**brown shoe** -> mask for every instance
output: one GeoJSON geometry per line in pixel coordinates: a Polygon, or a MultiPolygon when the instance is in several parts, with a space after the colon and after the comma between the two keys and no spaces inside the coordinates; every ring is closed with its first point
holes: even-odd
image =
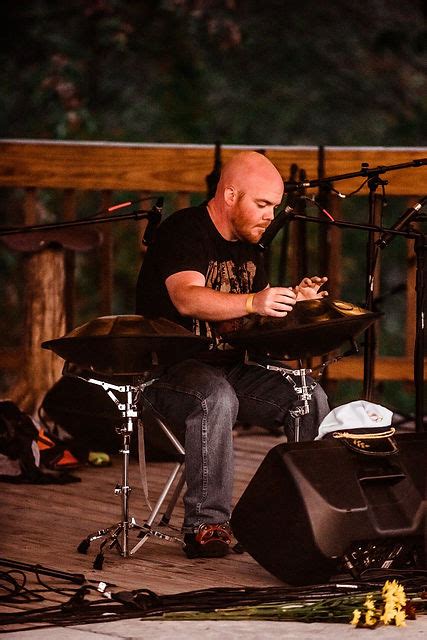
{"type": "Polygon", "coordinates": [[[185,534],[184,539],[184,545],[183,550],[189,559],[201,557],[207,558],[212,557],[223,557],[229,553],[232,536],[230,527],[227,522],[220,524],[201,524],[196,532],[185,534]]]}

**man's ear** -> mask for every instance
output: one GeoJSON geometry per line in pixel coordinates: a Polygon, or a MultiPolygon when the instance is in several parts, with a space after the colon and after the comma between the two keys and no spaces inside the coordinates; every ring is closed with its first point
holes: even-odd
{"type": "Polygon", "coordinates": [[[236,189],[232,186],[229,186],[225,188],[224,193],[224,200],[227,205],[230,206],[234,205],[236,201],[237,193],[236,189]]]}

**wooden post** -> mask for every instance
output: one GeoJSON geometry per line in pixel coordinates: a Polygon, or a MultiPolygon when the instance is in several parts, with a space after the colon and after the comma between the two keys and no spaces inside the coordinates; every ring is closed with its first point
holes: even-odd
{"type": "MultiPolygon", "coordinates": [[[[41,345],[44,341],[59,337],[65,333],[65,316],[64,295],[65,281],[64,250],[49,248],[24,256],[25,282],[25,310],[23,356],[23,366],[18,372],[17,382],[10,390],[9,395],[22,410],[30,414],[36,414],[45,394],[61,375],[63,361],[51,351],[42,349],[41,345]]],[[[37,218],[37,194],[35,189],[27,189],[24,205],[26,224],[33,224],[37,218]]]]}
{"type": "Polygon", "coordinates": [[[25,294],[26,298],[25,302],[24,365],[20,373],[20,379],[16,387],[16,402],[22,410],[30,414],[36,414],[46,392],[60,377],[64,361],[51,351],[42,349],[41,345],[44,341],[59,337],[65,333],[65,317],[64,298],[65,282],[64,249],[47,249],[30,255],[25,258],[26,285],[25,294]]]}
{"type": "MultiPolygon", "coordinates": [[[[70,250],[66,250],[64,259],[65,275],[64,303],[65,307],[66,327],[66,331],[70,331],[75,325],[75,287],[74,283],[75,275],[75,252],[70,250]]],[[[76,219],[76,190],[67,188],[64,192],[63,215],[64,221],[71,221],[76,219]]]]}
{"type": "MultiPolygon", "coordinates": [[[[111,315],[113,303],[113,234],[111,224],[103,224],[102,232],[103,234],[103,242],[100,248],[100,284],[101,290],[100,315],[111,315]]],[[[101,199],[101,207],[103,211],[112,205],[112,191],[103,189],[101,199]]]]}

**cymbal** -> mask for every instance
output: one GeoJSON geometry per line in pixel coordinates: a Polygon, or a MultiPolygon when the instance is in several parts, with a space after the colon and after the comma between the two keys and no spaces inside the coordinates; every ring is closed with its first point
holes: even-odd
{"type": "Polygon", "coordinates": [[[142,374],[159,365],[168,365],[190,357],[209,347],[210,339],[195,335],[183,327],[164,318],[149,319],[139,315],[100,316],[74,329],[62,337],[44,342],[41,346],[54,352],[65,360],[84,368],[88,368],[96,372],[110,374],[142,374]]]}
{"type": "Polygon", "coordinates": [[[241,330],[223,335],[223,341],[237,347],[246,349],[254,356],[265,356],[279,360],[285,359],[292,360],[323,355],[336,350],[342,346],[346,341],[350,341],[365,330],[377,319],[383,314],[372,312],[348,302],[323,298],[324,299],[302,301],[295,304],[293,311],[283,318],[262,317],[256,316],[248,319],[241,330]]]}

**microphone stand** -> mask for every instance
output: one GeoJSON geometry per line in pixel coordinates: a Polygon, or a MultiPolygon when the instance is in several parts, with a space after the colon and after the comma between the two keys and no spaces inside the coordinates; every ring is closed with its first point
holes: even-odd
{"type": "Polygon", "coordinates": [[[386,172],[406,168],[415,167],[419,167],[427,164],[427,158],[422,158],[394,165],[383,166],[379,166],[375,168],[370,168],[367,163],[363,163],[360,171],[343,174],[299,182],[288,181],[284,183],[286,191],[297,190],[303,188],[310,188],[334,182],[357,177],[363,177],[372,178],[386,172]]]}
{"type": "MultiPolygon", "coordinates": [[[[366,307],[370,312],[373,307],[374,281],[377,253],[375,245],[374,232],[381,231],[381,227],[376,227],[375,192],[378,186],[387,184],[389,182],[380,179],[379,175],[389,171],[412,167],[419,167],[427,164],[427,158],[413,160],[400,164],[370,168],[367,163],[362,163],[360,171],[300,182],[285,182],[285,189],[289,191],[325,185],[330,185],[334,182],[359,176],[367,178],[369,190],[369,225],[364,227],[369,233],[367,247],[366,297],[366,307]]],[[[372,325],[365,331],[364,368],[364,395],[367,400],[371,400],[374,380],[374,369],[376,342],[376,328],[372,325]]],[[[291,215],[294,219],[298,219],[297,215],[291,215]]]]}
{"type": "MultiPolygon", "coordinates": [[[[278,270],[278,276],[277,280],[280,285],[286,281],[287,275],[287,268],[289,271],[287,256],[289,237],[288,227],[286,227],[282,235],[280,247],[278,270]]],[[[297,191],[292,191],[286,195],[285,207],[288,206],[292,208],[295,207],[297,191]]],[[[296,182],[296,178],[298,170],[298,165],[294,162],[290,167],[290,182],[296,182]]]]}
{"type": "MultiPolygon", "coordinates": [[[[364,385],[363,390],[364,398],[368,401],[372,401],[375,376],[374,374],[375,360],[377,341],[377,332],[375,322],[365,331],[364,352],[364,385]]],[[[366,261],[367,265],[365,291],[366,299],[365,307],[370,311],[373,310],[375,275],[377,263],[378,249],[375,243],[375,239],[374,232],[369,231],[368,235],[366,261]]],[[[374,226],[377,222],[376,191],[379,185],[384,186],[389,183],[376,175],[368,180],[369,192],[369,225],[374,226]]],[[[384,198],[384,194],[380,205],[383,206],[384,198]]]]}
{"type": "Polygon", "coordinates": [[[344,228],[368,231],[370,234],[379,233],[388,233],[403,236],[409,239],[414,239],[416,258],[416,332],[413,363],[415,394],[415,430],[421,432],[425,430],[424,421],[424,341],[425,337],[424,316],[425,289],[424,274],[425,255],[427,247],[425,235],[420,232],[389,229],[376,225],[354,223],[338,220],[332,221],[291,212],[283,221],[283,223],[294,219],[336,226],[344,228]]]}
{"type": "Polygon", "coordinates": [[[9,235],[36,232],[37,231],[51,231],[71,227],[98,224],[115,221],[133,219],[137,221],[143,219],[150,218],[154,210],[141,210],[124,214],[119,214],[99,217],[87,218],[78,220],[68,221],[57,223],[51,223],[31,225],[20,227],[10,227],[4,228],[0,227],[0,237],[9,235]]]}
{"type": "Polygon", "coordinates": [[[425,338],[424,308],[425,306],[425,258],[427,246],[425,235],[420,232],[415,235],[414,247],[416,258],[416,326],[414,356],[414,378],[416,393],[416,430],[423,431],[424,427],[423,415],[424,411],[424,360],[425,338]]]}

